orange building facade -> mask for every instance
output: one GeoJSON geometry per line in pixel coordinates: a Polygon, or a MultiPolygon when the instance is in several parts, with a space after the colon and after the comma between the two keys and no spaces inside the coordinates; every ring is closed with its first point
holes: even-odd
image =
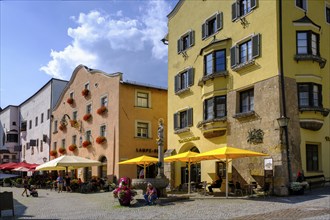
{"type": "MultiPolygon", "coordinates": [[[[102,166],[89,168],[78,169],[76,173],[77,177],[86,181],[93,176],[106,177],[111,180],[125,176],[132,178],[137,178],[140,167],[133,165],[118,165],[118,162],[140,156],[145,155],[158,157],[157,136],[158,119],[162,118],[167,122],[167,90],[163,88],[130,82],[123,82],[121,73],[108,74],[102,71],[89,68],[80,64],[74,71],[66,88],[64,89],[60,98],[52,113],[51,149],[50,154],[52,159],[64,154],[80,156],[102,162],[102,166]]],[[[156,168],[151,166],[148,174],[151,178],[155,173],[156,168]]],[[[165,146],[167,146],[167,142],[165,137],[165,146]]]]}

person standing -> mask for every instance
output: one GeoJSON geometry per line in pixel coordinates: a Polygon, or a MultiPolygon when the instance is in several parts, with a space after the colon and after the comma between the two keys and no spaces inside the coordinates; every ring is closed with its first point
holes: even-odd
{"type": "Polygon", "coordinates": [[[23,183],[24,191],[22,192],[22,196],[24,196],[24,192],[28,198],[29,196],[27,192],[28,188],[29,188],[28,185],[28,177],[27,176],[23,179],[23,183]]]}
{"type": "Polygon", "coordinates": [[[144,198],[147,203],[145,204],[148,205],[153,205],[155,200],[157,199],[157,191],[155,187],[150,183],[147,184],[146,194],[144,194],[144,198]]]}
{"type": "Polygon", "coordinates": [[[71,179],[67,173],[65,177],[65,184],[67,193],[68,192],[72,192],[72,190],[70,186],[71,184],[71,179]]]}
{"type": "Polygon", "coordinates": [[[56,180],[58,188],[58,193],[62,192],[63,190],[63,186],[64,180],[61,173],[60,175],[59,173],[59,175],[56,180]]]}

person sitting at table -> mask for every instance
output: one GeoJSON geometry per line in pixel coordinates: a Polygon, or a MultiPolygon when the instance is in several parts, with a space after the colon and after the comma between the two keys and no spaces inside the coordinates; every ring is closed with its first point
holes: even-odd
{"type": "Polygon", "coordinates": [[[222,184],[222,180],[223,181],[221,176],[217,175],[217,179],[214,181],[213,182],[209,187],[208,185],[208,189],[210,193],[214,193],[213,192],[212,188],[220,188],[222,184]]]}

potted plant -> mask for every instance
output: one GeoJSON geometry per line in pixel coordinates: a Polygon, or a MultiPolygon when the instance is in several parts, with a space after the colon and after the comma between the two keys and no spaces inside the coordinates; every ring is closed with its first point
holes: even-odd
{"type": "Polygon", "coordinates": [[[73,150],[74,152],[77,148],[76,144],[71,144],[68,148],[69,150],[73,152],[73,150]]]}
{"type": "Polygon", "coordinates": [[[63,123],[62,122],[59,126],[59,130],[61,130],[62,131],[66,129],[66,125],[63,123]]]}
{"type": "Polygon", "coordinates": [[[56,157],[55,156],[57,155],[57,151],[55,150],[51,150],[50,152],[50,156],[56,157]]]}
{"type": "Polygon", "coordinates": [[[5,178],[3,181],[3,186],[6,187],[7,187],[11,186],[11,180],[9,178],[5,178]]]}
{"type": "Polygon", "coordinates": [[[89,148],[87,147],[91,146],[91,142],[89,140],[85,140],[82,144],[82,146],[85,148],[89,148]]]}
{"type": "Polygon", "coordinates": [[[89,90],[85,88],[86,89],[82,90],[82,96],[87,97],[89,94],[89,90]]]}
{"type": "Polygon", "coordinates": [[[113,192],[113,196],[116,198],[118,198],[118,200],[121,206],[129,206],[131,201],[132,201],[134,196],[137,194],[135,190],[130,189],[130,179],[127,177],[122,177],[119,181],[119,186],[113,192]]]}
{"type": "Polygon", "coordinates": [[[65,154],[66,153],[66,149],[64,147],[60,147],[58,150],[59,153],[61,154],[65,154]]]}
{"type": "Polygon", "coordinates": [[[77,120],[70,120],[70,123],[71,127],[76,127],[78,123],[77,120]]]}
{"type": "Polygon", "coordinates": [[[70,98],[67,99],[67,103],[71,105],[74,103],[74,99],[70,97],[70,98]]]}
{"type": "Polygon", "coordinates": [[[90,120],[92,116],[90,113],[88,113],[83,116],[83,120],[86,121],[90,120]]]}
{"type": "Polygon", "coordinates": [[[101,107],[97,109],[97,114],[101,115],[107,111],[107,108],[105,106],[101,106],[101,107]]]}
{"type": "Polygon", "coordinates": [[[99,144],[101,144],[105,142],[106,140],[106,138],[104,136],[100,136],[96,138],[96,142],[99,144]]]}

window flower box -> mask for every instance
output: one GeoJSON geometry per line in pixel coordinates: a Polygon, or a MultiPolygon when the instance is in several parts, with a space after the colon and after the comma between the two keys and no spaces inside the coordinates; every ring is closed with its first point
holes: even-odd
{"type": "Polygon", "coordinates": [[[82,145],[84,148],[87,148],[91,146],[91,142],[87,140],[83,142],[82,145]]]}
{"type": "Polygon", "coordinates": [[[84,89],[83,91],[82,89],[82,96],[87,97],[89,94],[89,90],[88,89],[84,89]]]}
{"type": "Polygon", "coordinates": [[[83,118],[84,121],[89,121],[91,119],[92,115],[89,113],[88,113],[84,115],[83,118]]]}
{"type": "Polygon", "coordinates": [[[105,113],[107,110],[108,109],[104,106],[102,106],[98,109],[97,110],[97,114],[101,115],[105,113]]]}
{"type": "Polygon", "coordinates": [[[100,136],[96,138],[96,142],[99,144],[102,144],[106,142],[106,138],[104,136],[100,136]]]}
{"type": "Polygon", "coordinates": [[[74,99],[72,98],[68,98],[67,101],[68,104],[72,105],[74,103],[74,99]]]}
{"type": "Polygon", "coordinates": [[[68,149],[73,152],[73,150],[74,152],[77,148],[76,144],[73,144],[69,146],[68,149]]]}
{"type": "Polygon", "coordinates": [[[61,154],[65,154],[66,153],[66,149],[64,147],[60,147],[58,150],[59,153],[61,154]]]}
{"type": "Polygon", "coordinates": [[[64,131],[66,129],[66,125],[64,124],[60,124],[59,129],[59,130],[64,131]]]}
{"type": "Polygon", "coordinates": [[[51,150],[50,152],[50,156],[56,157],[55,156],[57,155],[57,151],[55,150],[51,150]]]}
{"type": "Polygon", "coordinates": [[[77,127],[78,123],[77,120],[70,120],[70,123],[71,127],[77,127]]]}

